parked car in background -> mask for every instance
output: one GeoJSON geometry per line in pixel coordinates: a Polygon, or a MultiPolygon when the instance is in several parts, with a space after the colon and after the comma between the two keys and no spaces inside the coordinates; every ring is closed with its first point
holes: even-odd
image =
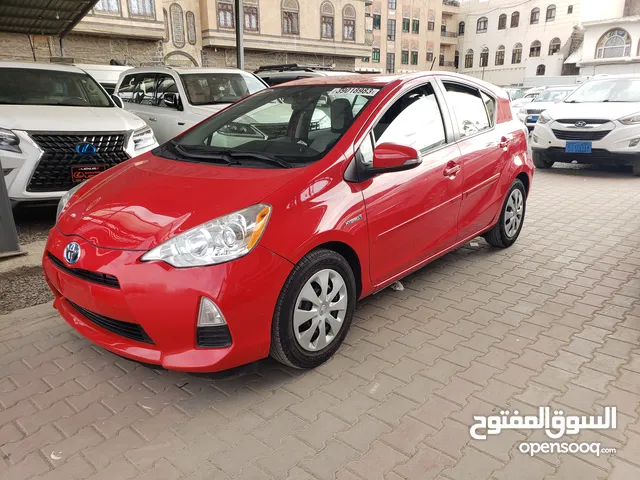
{"type": "Polygon", "coordinates": [[[334,355],[351,326],[356,300],[374,293],[480,234],[494,247],[508,247],[516,241],[522,228],[533,171],[524,125],[508,116],[508,98],[502,90],[466,76],[440,72],[382,76],[316,77],[284,84],[247,97],[133,162],[129,162],[76,188],[61,200],[57,223],[50,233],[43,259],[46,277],[55,296],[54,306],[75,329],[92,341],[122,356],[178,370],[215,372],[269,356],[296,368],[313,368],[334,355]],[[314,114],[326,97],[332,98],[328,125],[313,130],[314,114]],[[264,122],[289,128],[266,136],[264,122]],[[269,117],[255,120],[272,107],[269,117]]]}
{"type": "Polygon", "coordinates": [[[320,76],[333,76],[360,75],[354,72],[338,71],[329,66],[297,65],[299,64],[292,64],[268,65],[259,67],[254,73],[271,86],[277,85],[299,79],[320,76]]]}
{"type": "Polygon", "coordinates": [[[255,75],[238,69],[216,68],[177,68],[161,67],[144,67],[132,69],[121,75],[115,92],[124,102],[125,109],[139,116],[150,125],[160,143],[168,141],[187,129],[229,105],[253,93],[264,89],[268,86],[255,75]]]}
{"type": "Polygon", "coordinates": [[[535,87],[537,88],[527,89],[519,99],[512,100],[510,104],[512,112],[512,116],[517,119],[521,107],[533,101],[539,93],[543,91],[545,87],[535,87]]]}
{"type": "Polygon", "coordinates": [[[504,87],[505,91],[509,94],[509,98],[512,102],[521,98],[523,98],[525,93],[527,89],[523,87],[504,87]]]}
{"type": "Polygon", "coordinates": [[[540,93],[528,104],[520,108],[518,114],[518,118],[526,125],[528,130],[532,131],[537,121],[540,114],[550,107],[564,100],[571,92],[575,90],[576,86],[559,86],[545,89],[544,91],[540,93]]]}
{"type": "Polygon", "coordinates": [[[78,67],[59,64],[13,63],[1,62],[0,67],[0,144],[0,157],[4,179],[13,206],[23,202],[55,203],[69,190],[83,181],[157,146],[153,132],[141,119],[119,107],[122,103],[108,95],[92,77],[78,67]]]}
{"type": "Polygon", "coordinates": [[[640,74],[631,75],[609,76],[590,80],[583,84],[562,102],[551,107],[540,115],[533,131],[531,146],[536,167],[541,168],[550,168],[555,162],[615,165],[632,165],[634,175],[640,175],[640,74]]]}
{"type": "Polygon", "coordinates": [[[115,88],[122,73],[134,67],[130,66],[110,65],[85,64],[76,64],[74,65],[80,68],[93,77],[109,94],[113,94],[115,92],[115,88]]]}

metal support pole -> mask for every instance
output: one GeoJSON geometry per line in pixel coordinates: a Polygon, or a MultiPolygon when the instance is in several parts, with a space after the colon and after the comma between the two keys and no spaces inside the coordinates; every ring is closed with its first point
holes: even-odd
{"type": "Polygon", "coordinates": [[[0,160],[0,258],[16,255],[21,255],[25,253],[20,251],[19,247],[18,238],[9,198],[0,160]]]}
{"type": "Polygon", "coordinates": [[[60,52],[60,56],[63,57],[65,56],[64,43],[64,38],[62,37],[59,38],[60,52]]]}
{"type": "Polygon", "coordinates": [[[244,54],[243,31],[244,21],[243,4],[243,0],[235,0],[236,26],[235,32],[236,38],[237,62],[237,69],[244,69],[244,54]]]}

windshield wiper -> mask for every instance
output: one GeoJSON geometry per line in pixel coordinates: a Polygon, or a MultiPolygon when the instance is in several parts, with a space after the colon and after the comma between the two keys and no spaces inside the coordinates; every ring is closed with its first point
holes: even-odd
{"type": "Polygon", "coordinates": [[[228,165],[235,164],[239,164],[239,162],[233,159],[231,156],[224,152],[217,152],[213,153],[196,147],[188,147],[192,150],[191,152],[183,146],[172,140],[170,143],[173,145],[177,152],[188,159],[203,160],[213,160],[220,161],[228,165]]]}
{"type": "Polygon", "coordinates": [[[225,152],[233,158],[249,158],[253,160],[263,161],[261,162],[268,163],[278,165],[284,168],[292,168],[291,164],[274,156],[255,152],[237,152],[229,151],[225,152]]]}

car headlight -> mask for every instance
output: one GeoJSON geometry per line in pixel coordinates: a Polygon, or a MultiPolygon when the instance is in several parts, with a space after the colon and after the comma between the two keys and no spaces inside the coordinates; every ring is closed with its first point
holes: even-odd
{"type": "Polygon", "coordinates": [[[10,151],[12,152],[21,153],[21,150],[19,146],[20,140],[11,130],[0,128],[0,150],[10,151]]]}
{"type": "Polygon", "coordinates": [[[520,107],[519,113],[523,115],[526,115],[527,113],[527,109],[526,107],[522,107],[521,109],[520,107]]]}
{"type": "Polygon", "coordinates": [[[82,185],[82,182],[71,189],[62,196],[58,204],[56,216],[56,222],[72,197],[82,185]]]}
{"type": "Polygon", "coordinates": [[[539,115],[537,122],[539,124],[545,124],[549,123],[552,119],[548,116],[543,113],[539,115]]]}
{"type": "Polygon", "coordinates": [[[134,150],[139,150],[152,145],[155,144],[156,140],[153,132],[151,128],[147,126],[134,131],[133,136],[134,150]]]}
{"type": "Polygon", "coordinates": [[[627,125],[635,125],[640,124],[640,112],[639,112],[620,119],[619,120],[622,124],[627,125]]]}
{"type": "Polygon", "coordinates": [[[141,261],[162,261],[179,268],[184,267],[204,266],[218,264],[239,258],[247,254],[256,246],[262,235],[270,217],[271,206],[264,204],[258,204],[213,220],[182,233],[154,248],[142,256],[141,261]]]}

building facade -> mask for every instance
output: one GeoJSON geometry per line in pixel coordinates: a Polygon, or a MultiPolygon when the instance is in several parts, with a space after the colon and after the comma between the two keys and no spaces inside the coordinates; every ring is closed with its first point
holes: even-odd
{"type": "Polygon", "coordinates": [[[486,1],[472,0],[462,4],[458,28],[458,60],[459,72],[489,81],[499,85],[518,85],[527,84],[529,79],[537,77],[557,77],[567,72],[564,66],[565,58],[571,53],[573,37],[581,22],[581,0],[529,0],[524,2],[516,0],[492,0],[486,1]]]}

